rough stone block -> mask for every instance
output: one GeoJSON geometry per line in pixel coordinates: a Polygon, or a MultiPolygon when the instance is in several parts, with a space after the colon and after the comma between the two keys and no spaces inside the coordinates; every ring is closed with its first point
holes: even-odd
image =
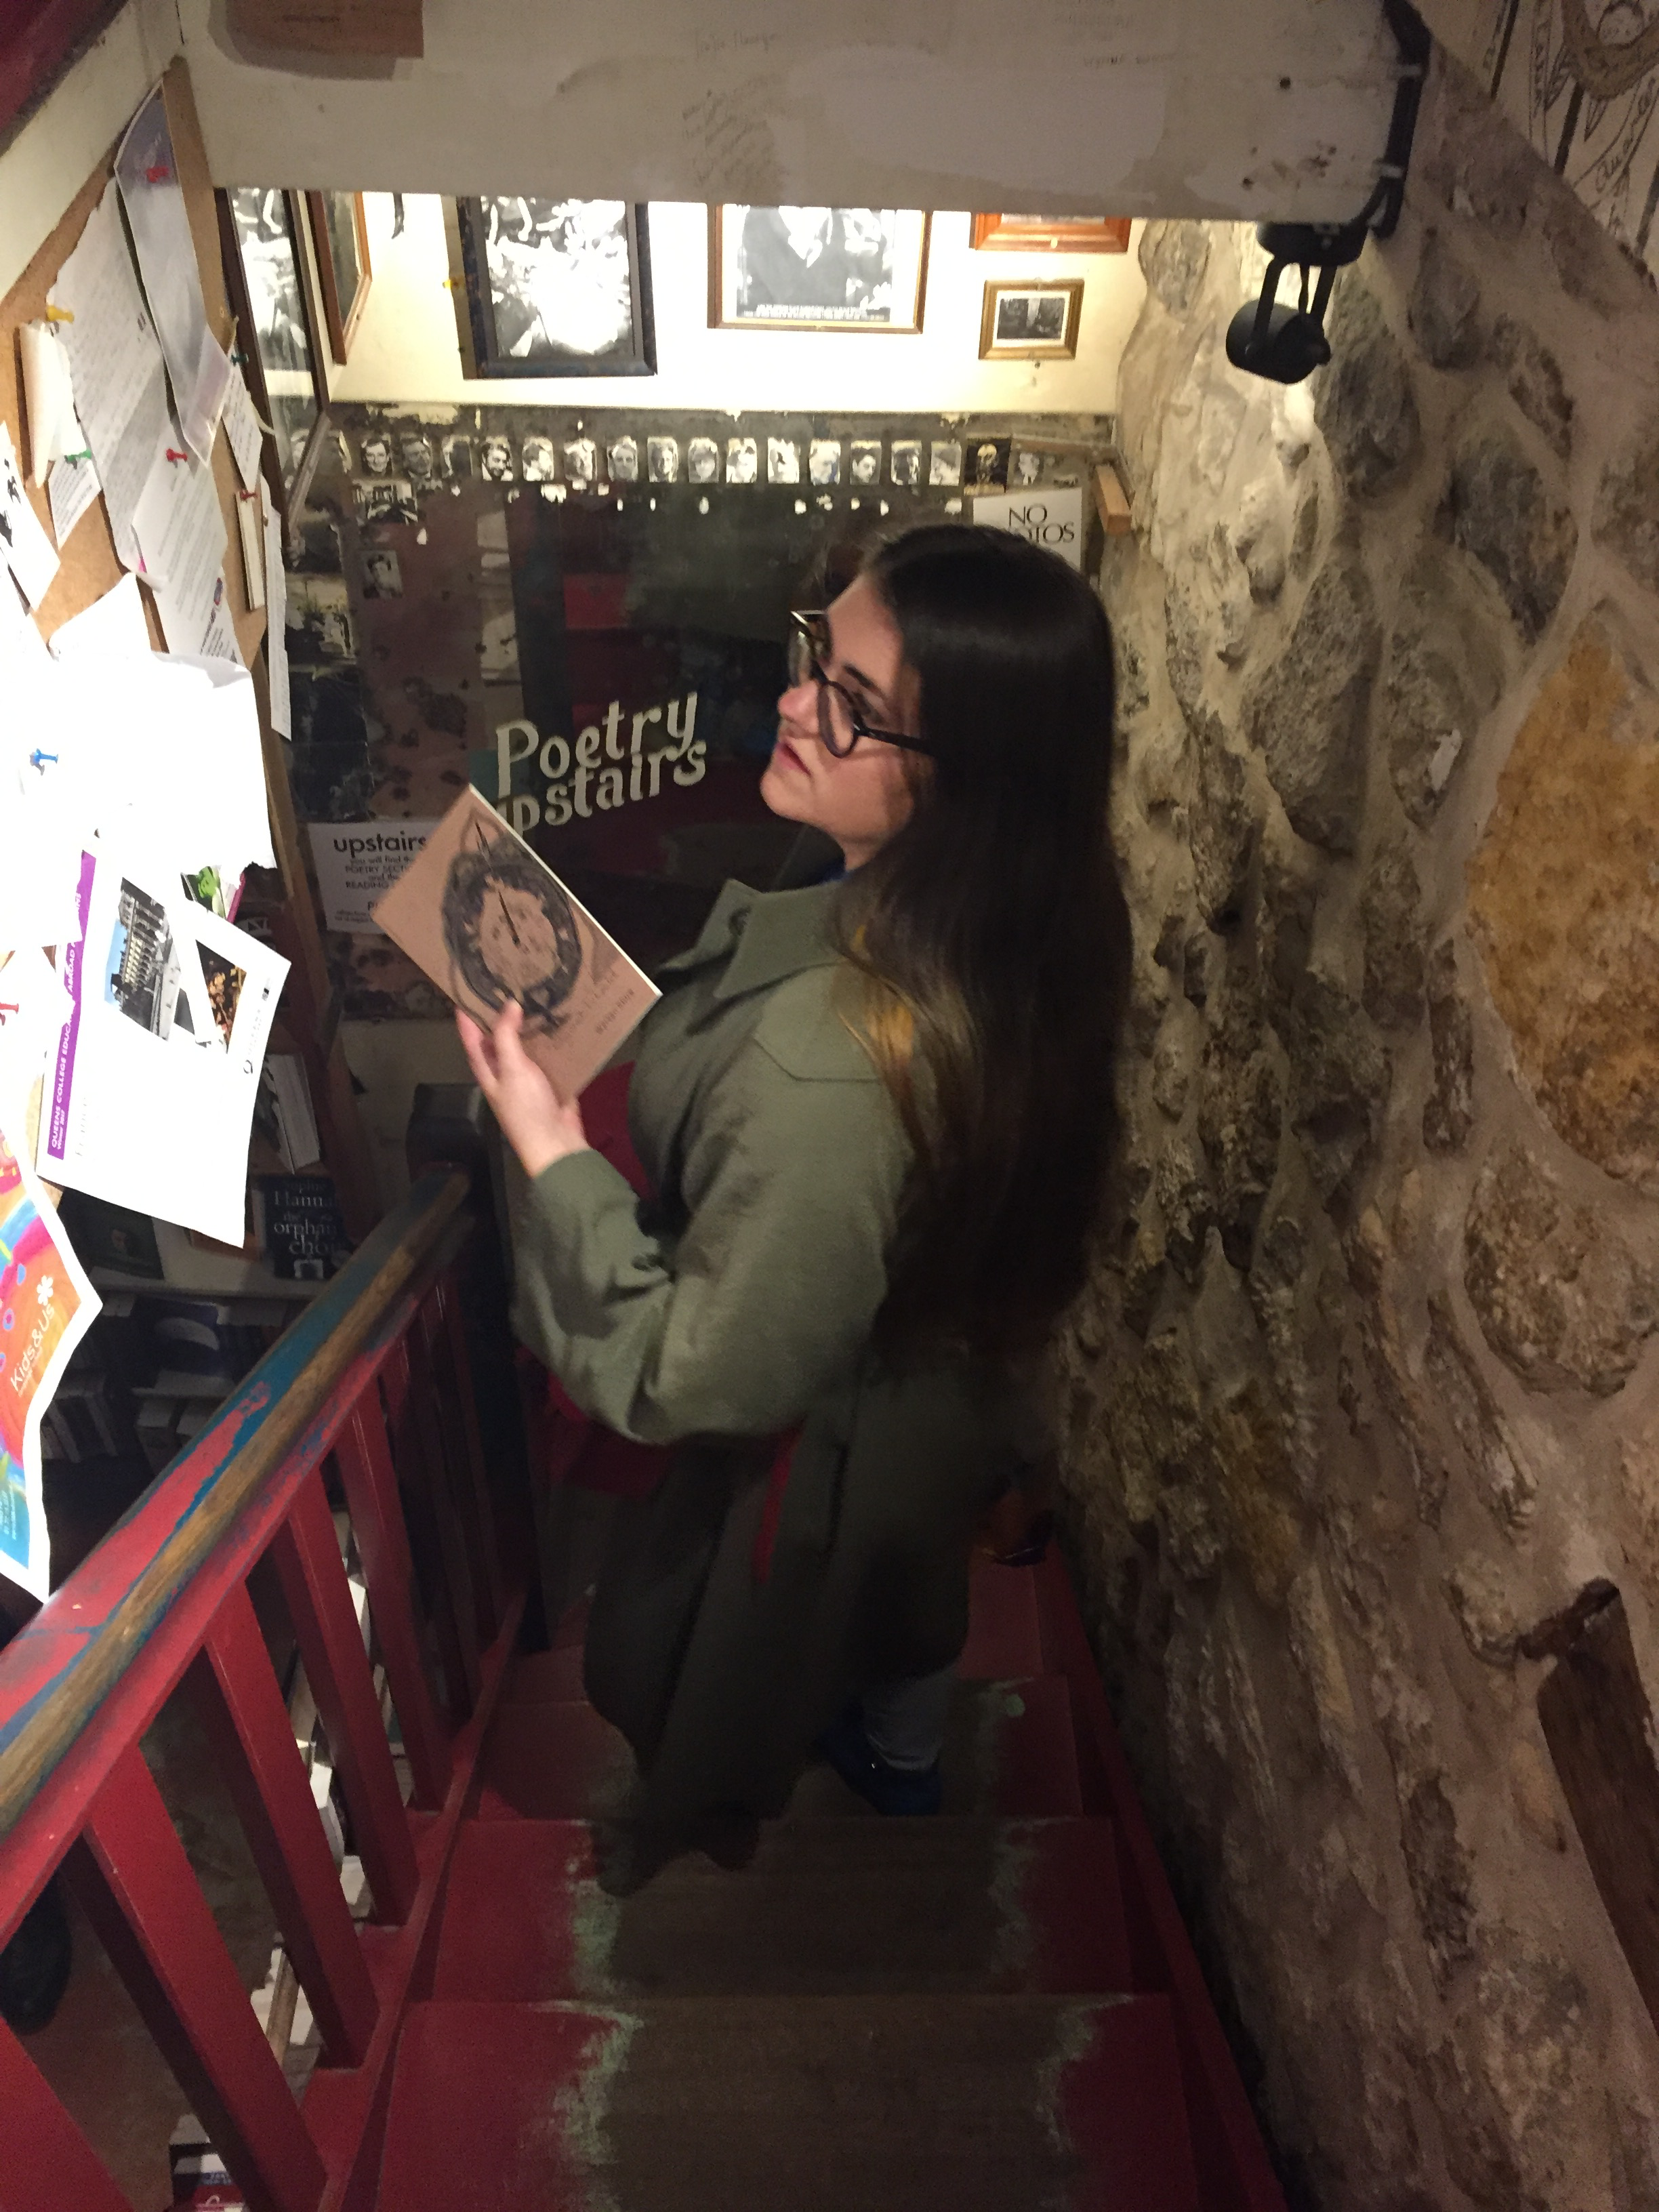
{"type": "Polygon", "coordinates": [[[1636,579],[1651,590],[1659,591],[1659,419],[1655,419],[1629,448],[1607,465],[1599,488],[1591,525],[1594,538],[1620,560],[1636,579]]]}
{"type": "Polygon", "coordinates": [[[1409,325],[1427,362],[1439,369],[1468,368],[1479,357],[1480,345],[1476,319],[1480,303],[1480,284],[1436,232],[1431,232],[1425,241],[1409,309],[1409,325]]]}
{"type": "Polygon", "coordinates": [[[1147,222],[1139,248],[1139,264],[1149,289],[1171,315],[1184,316],[1191,307],[1205,279],[1211,245],[1207,230],[1200,222],[1169,220],[1147,222]]]}
{"type": "Polygon", "coordinates": [[[1540,1160],[1516,1146],[1489,1160],[1477,1182],[1466,1221],[1465,1285],[1483,1332],[1494,1352],[1533,1389],[1558,1389],[1576,1385],[1598,1396],[1610,1395],[1623,1385],[1659,1320],[1659,1269],[1632,1248],[1612,1208],[1573,1203],[1540,1160]]]}
{"type": "Polygon", "coordinates": [[[1510,317],[1500,317],[1492,329],[1492,347],[1493,359],[1504,373],[1510,394],[1521,411],[1547,439],[1562,460],[1567,459],[1571,448],[1574,402],[1567,392],[1558,359],[1530,331],[1510,317]]]}
{"type": "Polygon", "coordinates": [[[1425,970],[1424,927],[1420,915],[1421,887],[1411,850],[1403,841],[1385,845],[1372,857],[1361,892],[1358,912],[1364,943],[1364,1004],[1368,1013],[1385,1030],[1413,1027],[1422,1013],[1425,970]]]}
{"type": "Polygon", "coordinates": [[[1316,577],[1285,649],[1254,690],[1246,715],[1249,735],[1263,753],[1267,773],[1297,834],[1331,853],[1352,852],[1364,797],[1367,707],[1380,649],[1380,634],[1369,580],[1356,561],[1334,559],[1316,577]]]}
{"type": "Polygon", "coordinates": [[[1565,589],[1577,544],[1577,526],[1567,505],[1549,485],[1512,434],[1500,427],[1475,433],[1455,457],[1448,495],[1448,511],[1453,537],[1490,573],[1526,642],[1534,643],[1552,617],[1565,589]]]}
{"type": "Polygon", "coordinates": [[[1462,1150],[1473,1125],[1474,1040],[1472,1016],[1459,984],[1455,943],[1449,938],[1436,948],[1427,964],[1427,986],[1433,1074],[1432,1087],[1424,1107],[1422,1126],[1425,1146],[1431,1152],[1449,1154],[1462,1150]]]}
{"type": "Polygon", "coordinates": [[[1308,1158],[1310,1174],[1322,1199],[1328,1203],[1344,1188],[1362,1158],[1372,1149],[1379,1134],[1390,1080],[1391,1065],[1387,1049],[1375,1036],[1359,1005],[1327,979],[1310,970],[1303,980],[1281,1032],[1291,1066],[1291,1120],[1308,1158]]]}
{"type": "Polygon", "coordinates": [[[1372,496],[1401,480],[1417,456],[1421,442],[1419,412],[1403,352],[1387,326],[1376,298],[1355,267],[1339,277],[1326,322],[1333,359],[1317,375],[1314,411],[1339,478],[1352,495],[1372,496]]]}
{"type": "Polygon", "coordinates": [[[1236,924],[1242,907],[1258,828],[1257,808],[1244,759],[1228,744],[1219,718],[1204,710],[1194,721],[1196,786],[1189,817],[1194,889],[1200,913],[1209,928],[1222,933],[1236,924]]]}
{"type": "Polygon", "coordinates": [[[1436,1293],[1428,1300],[1429,1324],[1423,1368],[1436,1407],[1451,1424],[1481,1497],[1500,1527],[1511,1534],[1519,1532],[1532,1520],[1537,1487],[1529,1468],[1513,1447],[1492,1391],[1463,1344],[1446,1300],[1436,1293]]]}
{"type": "Polygon", "coordinates": [[[1544,684],[1505,763],[1493,812],[1468,872],[1471,919],[1494,1004],[1509,1027],[1521,1071],[1549,1120],[1567,1143],[1608,1172],[1659,1194],[1659,696],[1632,666],[1608,617],[1596,616],[1579,629],[1563,661],[1544,684]]]}

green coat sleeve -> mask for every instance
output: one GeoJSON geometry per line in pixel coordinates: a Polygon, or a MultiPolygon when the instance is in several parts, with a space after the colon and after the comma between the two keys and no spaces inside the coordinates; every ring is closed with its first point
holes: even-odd
{"type": "Polygon", "coordinates": [[[757,1036],[750,1040],[701,1104],[683,1176],[688,1226],[671,1247],[640,1228],[631,1187],[602,1156],[588,1151],[554,1164],[526,1188],[518,1216],[515,1327],[586,1412],[623,1435],[653,1444],[697,1433],[768,1435],[795,1424],[825,1387],[854,1364],[885,1292],[885,1255],[907,1156],[888,1095],[872,1075],[837,1079],[795,1073],[757,1036]]]}

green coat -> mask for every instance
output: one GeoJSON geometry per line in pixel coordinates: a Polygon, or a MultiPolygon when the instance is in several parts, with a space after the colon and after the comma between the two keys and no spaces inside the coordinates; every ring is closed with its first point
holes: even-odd
{"type": "Polygon", "coordinates": [[[678,1447],[651,1499],[622,1510],[593,1601],[585,1662],[589,1698],[631,1741],[645,1778],[644,1814],[666,1820],[732,1806],[764,1815],[781,1809],[817,1734],[858,1689],[948,1664],[966,1636],[968,1559],[976,1523],[1009,1466],[1012,1408],[1006,1391],[951,1363],[895,1377],[869,1352],[908,1148],[890,1099],[837,1012],[847,974],[829,939],[833,884],[760,894],[729,883],[696,945],[659,971],[665,994],[641,1030],[630,1097],[631,1134],[655,1195],[641,1202],[616,1168],[591,1151],[555,1163],[523,1191],[515,1222],[516,1328],[586,1413],[628,1437],[678,1447]],[[801,1426],[779,1502],[768,1571],[757,1572],[757,1544],[779,1437],[801,1426]]]}

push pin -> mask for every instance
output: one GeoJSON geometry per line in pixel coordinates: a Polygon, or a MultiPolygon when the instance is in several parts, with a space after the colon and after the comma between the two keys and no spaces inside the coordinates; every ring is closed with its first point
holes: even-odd
{"type": "Polygon", "coordinates": [[[76,319],[73,312],[49,304],[46,310],[46,318],[50,324],[71,323],[76,319]]]}
{"type": "Polygon", "coordinates": [[[45,764],[49,762],[56,764],[59,757],[56,753],[48,753],[37,747],[28,757],[30,763],[39,770],[43,770],[45,764]]]}
{"type": "Polygon", "coordinates": [[[165,456],[168,462],[177,464],[186,463],[189,458],[188,452],[167,448],[165,456]]]}
{"type": "Polygon", "coordinates": [[[0,1002],[0,1027],[3,1025],[8,1016],[15,1015],[21,1012],[20,1004],[7,1002],[0,1002]]]}
{"type": "Polygon", "coordinates": [[[156,164],[147,167],[144,173],[145,181],[151,185],[159,185],[169,180],[172,173],[170,168],[165,164],[156,164]]]}

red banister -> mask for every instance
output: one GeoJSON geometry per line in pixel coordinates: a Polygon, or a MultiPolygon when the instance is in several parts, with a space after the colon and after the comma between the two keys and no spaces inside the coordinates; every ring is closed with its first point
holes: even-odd
{"type": "MultiPolygon", "coordinates": [[[[240,1386],[211,1425],[162,1474],[0,1657],[0,1943],[57,1869],[70,1883],[191,2105],[255,2212],[331,2212],[351,2202],[374,2162],[398,2025],[423,1954],[490,1707],[515,1632],[523,1597],[506,1589],[472,1398],[457,1264],[471,1233],[465,1175],[441,1167],[428,1174],[240,1386]],[[322,2039],[325,2057],[299,2105],[267,2041],[138,1747],[143,1732],[181,1681],[197,1703],[322,2039]],[[373,1899],[373,1925],[353,1923],[246,1579],[266,1555],[276,1571],[373,1899]],[[374,1639],[408,1756],[416,1810],[406,1808],[323,1480],[331,1454],[352,1516],[374,1639]],[[429,1609],[442,1686],[428,1680],[428,1636],[415,1611],[416,1587],[429,1609]]],[[[125,2202],[11,2031],[0,2026],[0,2201],[6,2212],[59,2212],[66,2203],[113,2212],[125,2202]]]]}

